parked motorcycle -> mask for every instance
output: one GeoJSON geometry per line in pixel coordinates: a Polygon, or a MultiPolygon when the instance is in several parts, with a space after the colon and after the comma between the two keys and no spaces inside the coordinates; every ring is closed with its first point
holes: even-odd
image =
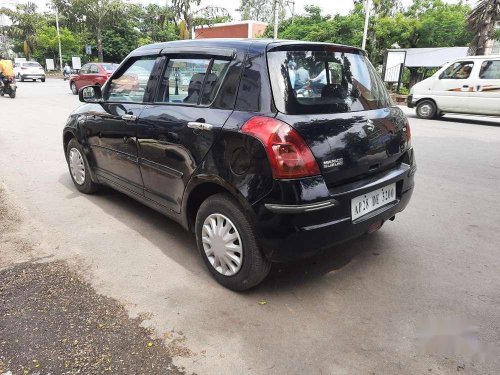
{"type": "Polygon", "coordinates": [[[15,98],[16,94],[17,87],[16,82],[14,77],[11,77],[7,78],[3,78],[3,85],[0,85],[0,96],[4,96],[6,94],[10,96],[10,98],[15,98]]]}

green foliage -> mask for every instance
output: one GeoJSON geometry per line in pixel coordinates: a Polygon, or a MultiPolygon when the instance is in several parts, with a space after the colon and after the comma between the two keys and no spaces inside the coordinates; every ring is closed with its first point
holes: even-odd
{"type": "Polygon", "coordinates": [[[0,9],[0,14],[4,14],[11,20],[12,24],[8,30],[8,35],[14,39],[14,45],[17,51],[22,51],[29,60],[35,48],[36,32],[44,23],[43,17],[38,13],[36,4],[29,2],[29,3],[16,5],[16,10],[5,8],[0,9]]]}
{"type": "MultiPolygon", "coordinates": [[[[382,63],[384,51],[389,48],[399,47],[404,48],[429,47],[466,46],[473,36],[467,28],[466,17],[470,10],[468,3],[447,4],[441,0],[416,0],[408,9],[404,10],[400,2],[391,0],[378,0],[373,2],[371,13],[367,45],[367,50],[371,60],[377,65],[382,63]]],[[[320,7],[314,6],[305,6],[306,14],[289,19],[280,24],[278,38],[312,41],[330,42],[356,46],[361,46],[365,12],[363,5],[364,0],[357,0],[353,11],[346,15],[322,16],[320,7]]],[[[272,37],[272,25],[266,29],[264,37],[272,37]]]]}
{"type": "MultiPolygon", "coordinates": [[[[306,14],[303,16],[297,16],[292,19],[289,19],[280,24],[278,31],[279,38],[288,39],[328,42],[352,45],[357,45],[361,44],[364,20],[362,15],[353,13],[347,16],[335,15],[333,18],[329,16],[322,16],[321,9],[317,6],[305,6],[306,14]]],[[[267,27],[264,37],[272,37],[273,29],[271,25],[267,27]]]]}
{"type": "Polygon", "coordinates": [[[140,34],[138,31],[126,24],[124,24],[112,29],[106,29],[103,33],[103,45],[104,61],[109,62],[114,62],[118,63],[139,45],[139,40],[140,34]]]}
{"type": "MultiPolygon", "coordinates": [[[[36,38],[36,45],[37,47],[33,55],[37,61],[43,62],[47,58],[53,58],[56,63],[59,61],[58,54],[58,40],[56,27],[46,25],[37,31],[36,38]]],[[[75,34],[66,28],[61,28],[60,31],[62,55],[64,61],[70,61],[72,56],[76,56],[81,54],[82,46],[80,36],[75,34]]]]}

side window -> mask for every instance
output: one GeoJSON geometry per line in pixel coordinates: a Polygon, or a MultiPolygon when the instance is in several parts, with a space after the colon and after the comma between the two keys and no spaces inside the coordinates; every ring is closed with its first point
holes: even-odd
{"type": "Polygon", "coordinates": [[[165,103],[192,104],[210,104],[214,99],[223,79],[229,65],[229,61],[225,60],[200,58],[194,59],[173,58],[169,60],[162,79],[158,93],[157,101],[165,103]]]}
{"type": "Polygon", "coordinates": [[[220,60],[214,59],[209,73],[206,79],[204,88],[203,89],[203,94],[202,98],[201,103],[207,105],[213,102],[218,91],[224,79],[226,73],[229,66],[229,61],[225,60],[220,60]]]}
{"type": "Polygon", "coordinates": [[[145,91],[157,56],[153,57],[147,57],[136,60],[131,64],[116,75],[111,81],[105,99],[110,101],[121,102],[142,102],[144,97],[145,91]]]}
{"type": "Polygon", "coordinates": [[[482,63],[480,72],[479,77],[481,79],[499,79],[500,81],[500,60],[487,60],[482,63]]]}
{"type": "Polygon", "coordinates": [[[161,80],[160,88],[158,94],[157,101],[165,103],[184,103],[197,104],[199,101],[203,84],[208,67],[210,63],[210,59],[185,59],[175,58],[169,60],[163,76],[161,80]]]}
{"type": "Polygon", "coordinates": [[[80,70],[80,74],[88,74],[90,66],[90,64],[87,64],[83,66],[80,70]]]}
{"type": "Polygon", "coordinates": [[[458,62],[451,65],[441,74],[440,79],[465,79],[469,78],[474,64],[474,63],[470,61],[468,62],[458,62]]]}
{"type": "Polygon", "coordinates": [[[99,73],[99,69],[97,65],[93,64],[90,66],[89,73],[92,74],[97,74],[99,73]]]}

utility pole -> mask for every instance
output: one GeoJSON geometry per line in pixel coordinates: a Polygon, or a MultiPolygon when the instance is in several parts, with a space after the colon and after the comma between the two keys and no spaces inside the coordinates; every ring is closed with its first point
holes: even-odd
{"type": "Polygon", "coordinates": [[[365,50],[366,48],[366,44],[367,36],[369,21],[369,0],[365,0],[365,20],[363,36],[362,43],[362,49],[365,50]]]}
{"type": "Polygon", "coordinates": [[[274,0],[274,32],[273,37],[276,41],[278,34],[278,21],[279,17],[278,12],[278,0],[274,0]]]}
{"type": "Polygon", "coordinates": [[[61,74],[63,72],[62,53],[61,41],[59,24],[58,11],[57,7],[55,8],[56,14],[56,26],[58,42],[59,58],[61,74]]]}

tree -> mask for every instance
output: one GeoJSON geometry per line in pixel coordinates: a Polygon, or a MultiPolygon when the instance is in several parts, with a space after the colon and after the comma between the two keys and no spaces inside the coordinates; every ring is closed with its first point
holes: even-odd
{"type": "Polygon", "coordinates": [[[236,10],[241,12],[241,20],[253,20],[265,22],[272,24],[274,24],[274,7],[277,2],[278,6],[279,18],[280,23],[284,21],[286,14],[285,7],[288,1],[284,0],[277,0],[275,3],[275,0],[240,0],[240,7],[236,10]]]}
{"type": "Polygon", "coordinates": [[[225,8],[212,6],[206,6],[196,10],[196,8],[201,5],[201,0],[172,0],[172,10],[177,20],[179,20],[179,25],[183,25],[180,30],[181,38],[189,37],[193,27],[197,25],[209,25],[216,22],[226,21],[230,21],[231,17],[225,8]]]}
{"type": "Polygon", "coordinates": [[[7,8],[3,8],[0,10],[0,14],[4,14],[11,20],[12,24],[8,30],[8,34],[14,39],[18,39],[22,44],[24,53],[28,60],[30,60],[35,47],[36,33],[37,29],[41,27],[44,22],[42,16],[38,13],[36,4],[29,2],[28,3],[16,5],[16,10],[12,10],[7,8]]]}
{"type": "Polygon", "coordinates": [[[103,31],[103,55],[106,61],[113,62],[120,62],[133,50],[139,45],[139,32],[125,23],[121,23],[123,24],[107,29],[103,31]]]}
{"type": "Polygon", "coordinates": [[[80,27],[81,31],[89,30],[94,33],[98,55],[98,61],[103,62],[103,33],[105,29],[114,27],[115,20],[126,18],[128,10],[126,4],[121,0],[52,0],[54,7],[58,9],[69,21],[72,26],[74,31],[80,27]]]}
{"type": "Polygon", "coordinates": [[[496,22],[500,21],[500,0],[480,0],[475,8],[470,13],[467,19],[470,28],[474,34],[474,36],[470,45],[470,53],[478,55],[485,55],[486,45],[489,39],[493,39],[495,32],[495,28],[496,22]]]}
{"type": "MultiPolygon", "coordinates": [[[[360,45],[362,37],[364,19],[362,15],[352,13],[345,16],[336,14],[333,18],[330,16],[323,16],[321,12],[321,8],[317,6],[305,6],[306,14],[297,16],[292,19],[285,20],[279,25],[278,34],[279,38],[311,41],[328,42],[341,44],[356,45],[360,45]]],[[[264,34],[265,37],[271,37],[273,33],[273,26],[269,25],[264,34]]]]}
{"type": "MultiPolygon", "coordinates": [[[[56,61],[58,61],[58,40],[56,27],[54,26],[45,25],[37,31],[36,40],[36,46],[37,46],[33,55],[37,60],[41,61],[46,58],[52,58],[56,61]]],[[[61,28],[60,33],[62,52],[62,59],[68,61],[73,56],[80,54],[82,49],[82,43],[80,39],[80,36],[75,34],[66,28],[61,28]]]]}

